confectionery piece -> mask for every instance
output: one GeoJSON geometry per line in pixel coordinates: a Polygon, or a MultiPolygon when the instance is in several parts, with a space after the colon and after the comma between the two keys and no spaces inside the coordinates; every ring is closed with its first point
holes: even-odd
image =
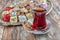
{"type": "Polygon", "coordinates": [[[15,7],[19,8],[19,5],[15,5],[15,7]]]}
{"type": "Polygon", "coordinates": [[[30,7],[30,4],[26,4],[25,7],[26,8],[30,7]]]}
{"type": "Polygon", "coordinates": [[[30,5],[33,9],[34,5],[34,4],[32,0],[30,1],[30,5]]]}
{"type": "Polygon", "coordinates": [[[14,16],[18,15],[17,14],[17,12],[13,12],[9,15],[14,16]]]}
{"type": "Polygon", "coordinates": [[[17,23],[18,19],[17,20],[17,16],[12,16],[14,17],[10,17],[10,22],[13,23],[17,23]]]}
{"type": "Polygon", "coordinates": [[[27,14],[28,10],[24,8],[23,8],[21,10],[22,12],[26,12],[27,14]]]}
{"type": "Polygon", "coordinates": [[[28,11],[28,13],[32,13],[33,11],[32,12],[31,7],[28,11]]]}
{"type": "Polygon", "coordinates": [[[20,10],[20,8],[18,7],[14,7],[13,10],[16,11],[20,10]]]}
{"type": "Polygon", "coordinates": [[[31,13],[27,13],[29,14],[26,14],[27,19],[33,18],[33,14],[31,13]]]}
{"type": "Polygon", "coordinates": [[[5,10],[8,11],[12,9],[12,7],[6,7],[5,10]]]}
{"type": "Polygon", "coordinates": [[[8,22],[10,21],[10,15],[9,14],[5,14],[2,18],[3,21],[8,22]]]}
{"type": "Polygon", "coordinates": [[[22,26],[26,26],[24,28],[24,30],[28,30],[31,31],[32,29],[31,25],[28,21],[25,25],[22,26]]]}
{"type": "Polygon", "coordinates": [[[23,22],[27,20],[25,15],[20,15],[19,17],[18,15],[19,21],[19,22],[23,22]]]}

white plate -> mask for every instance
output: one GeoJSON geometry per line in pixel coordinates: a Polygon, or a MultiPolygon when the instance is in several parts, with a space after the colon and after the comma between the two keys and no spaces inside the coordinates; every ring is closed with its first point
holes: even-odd
{"type": "MultiPolygon", "coordinates": [[[[46,18],[47,26],[48,29],[43,31],[39,31],[35,30],[36,31],[31,31],[27,30],[27,32],[34,34],[45,34],[49,32],[51,27],[52,27],[52,26],[51,22],[47,19],[46,18]]],[[[34,18],[28,20],[28,23],[29,21],[32,25],[33,19],[34,18]]]]}

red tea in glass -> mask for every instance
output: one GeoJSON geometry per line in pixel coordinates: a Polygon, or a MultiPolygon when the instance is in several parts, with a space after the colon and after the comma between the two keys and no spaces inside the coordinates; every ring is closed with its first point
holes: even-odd
{"type": "Polygon", "coordinates": [[[43,8],[37,8],[39,9],[35,9],[34,12],[34,18],[32,28],[32,30],[42,30],[46,28],[46,10],[43,8]]]}

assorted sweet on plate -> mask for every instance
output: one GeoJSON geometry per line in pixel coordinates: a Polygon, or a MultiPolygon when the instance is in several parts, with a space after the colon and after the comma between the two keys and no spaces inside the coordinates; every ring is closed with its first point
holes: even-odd
{"type": "Polygon", "coordinates": [[[21,5],[17,2],[18,3],[15,3],[12,5],[6,7],[2,13],[2,18],[3,22],[15,23],[27,21],[25,20],[29,19],[29,17],[32,17],[32,11],[31,12],[29,6],[28,8],[29,4],[23,5],[25,6],[19,6],[21,5]],[[31,16],[30,16],[30,15],[31,15],[31,16]]]}
{"type": "MultiPolygon", "coordinates": [[[[32,12],[33,8],[38,7],[44,7],[45,5],[41,3],[38,2],[40,1],[34,1],[36,0],[31,1],[33,0],[27,2],[27,1],[20,2],[22,1],[16,1],[11,4],[10,5],[6,7],[2,13],[2,18],[3,22],[15,23],[20,22],[24,22],[31,18],[33,18],[34,14],[33,16],[33,10],[32,12]],[[43,6],[40,6],[41,5],[43,6]]],[[[36,8],[39,9],[41,12],[41,9],[44,10],[44,9],[40,8],[36,8]]]]}

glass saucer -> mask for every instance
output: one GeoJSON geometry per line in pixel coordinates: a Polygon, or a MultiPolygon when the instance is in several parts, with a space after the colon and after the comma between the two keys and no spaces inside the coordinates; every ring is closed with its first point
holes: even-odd
{"type": "MultiPolygon", "coordinates": [[[[52,26],[51,22],[47,19],[46,18],[47,25],[46,29],[47,27],[47,29],[43,31],[39,30],[40,31],[36,30],[32,31],[33,30],[27,30],[27,32],[34,34],[45,34],[49,32],[52,26]]],[[[33,20],[33,18],[31,19],[29,19],[28,22],[32,24],[33,20]]]]}

